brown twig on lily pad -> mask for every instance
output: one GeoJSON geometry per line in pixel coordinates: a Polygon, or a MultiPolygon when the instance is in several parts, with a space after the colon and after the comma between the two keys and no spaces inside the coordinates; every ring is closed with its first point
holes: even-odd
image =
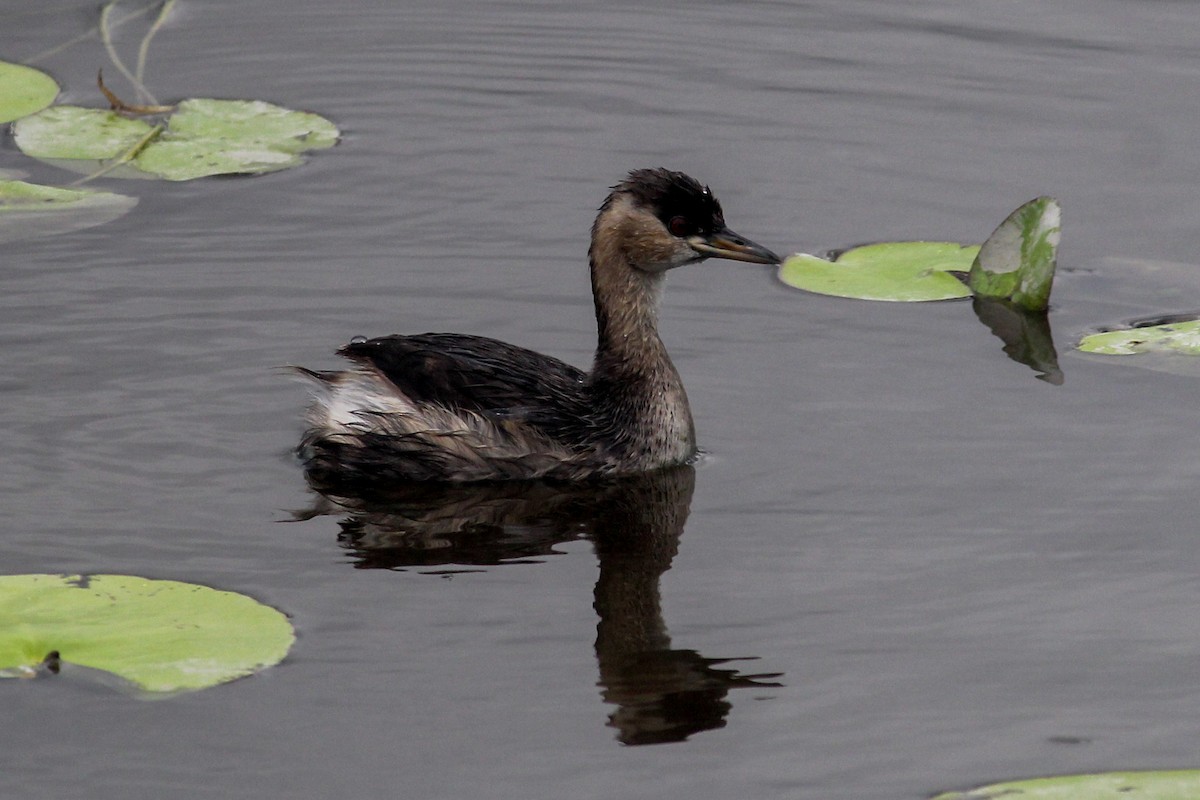
{"type": "Polygon", "coordinates": [[[111,109],[119,113],[144,116],[166,114],[172,113],[175,109],[175,105],[143,105],[126,103],[107,87],[103,80],[103,70],[98,70],[97,82],[98,88],[108,101],[111,109]]]}

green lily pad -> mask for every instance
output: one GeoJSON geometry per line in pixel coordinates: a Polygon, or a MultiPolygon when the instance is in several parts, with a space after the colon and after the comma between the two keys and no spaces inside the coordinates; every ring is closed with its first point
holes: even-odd
{"type": "MultiPolygon", "coordinates": [[[[102,162],[86,165],[88,171],[119,158],[133,156],[129,164],[144,174],[177,181],[224,174],[253,174],[279,170],[302,163],[304,152],[331,147],[338,142],[339,131],[331,122],[315,114],[291,110],[260,101],[194,99],[182,101],[167,119],[161,134],[155,135],[153,126],[142,120],[132,120],[110,111],[58,105],[14,124],[14,138],[18,147],[28,155],[66,166],[70,160],[102,162]]],[[[108,173],[109,177],[131,177],[128,171],[108,173]]]]}
{"type": "Polygon", "coordinates": [[[0,575],[0,669],[9,676],[29,674],[56,652],[63,662],[113,673],[147,692],[174,692],[205,688],[239,678],[283,660],[295,639],[292,627],[283,613],[243,595],[193,584],[121,575],[68,576],[64,575],[0,575]]]}
{"type": "Polygon", "coordinates": [[[215,139],[241,143],[258,142],[285,152],[296,153],[331,147],[337,143],[340,133],[334,124],[316,114],[288,109],[260,101],[201,99],[192,99],[181,102],[170,119],[169,132],[172,136],[200,139],[215,139]]]}
{"type": "Polygon", "coordinates": [[[950,792],[939,795],[932,800],[989,800],[994,797],[1009,800],[1193,800],[1200,796],[1200,770],[1175,770],[1171,771],[1118,772],[1098,774],[1062,776],[1018,781],[992,785],[964,792],[950,792]]]}
{"type": "Polygon", "coordinates": [[[62,159],[100,162],[121,156],[152,131],[152,126],[143,120],[126,118],[113,111],[58,105],[19,120],[13,126],[14,142],[25,154],[35,158],[51,160],[62,159]]]}
{"type": "Polygon", "coordinates": [[[967,277],[967,284],[977,296],[1004,299],[1025,310],[1042,311],[1047,309],[1056,266],[1057,252],[1061,231],[1061,208],[1053,198],[1040,197],[1023,205],[1011,213],[984,243],[967,277]]]}
{"type": "Polygon", "coordinates": [[[1082,337],[1078,349],[1084,352],[1106,355],[1129,355],[1154,352],[1200,355],[1200,319],[1186,319],[1157,325],[1151,325],[1101,332],[1082,337]]]}
{"type": "Polygon", "coordinates": [[[38,112],[51,104],[59,93],[59,86],[50,76],[43,72],[27,66],[0,61],[0,123],[5,123],[38,112]]]}
{"type": "Polygon", "coordinates": [[[981,248],[954,243],[917,241],[873,244],[846,250],[831,261],[807,254],[796,254],[786,259],[779,269],[779,280],[793,287],[821,294],[878,301],[934,301],[969,297],[972,291],[953,272],[967,272],[981,248]]]}
{"type": "Polygon", "coordinates": [[[18,180],[0,180],[0,242],[58,234],[103,224],[126,214],[138,203],[136,198],[116,193],[62,188],[29,183],[18,180]]]}
{"type": "Polygon", "coordinates": [[[218,174],[259,173],[283,169],[303,162],[301,153],[331,147],[337,143],[340,132],[331,122],[315,114],[291,110],[260,101],[193,99],[181,102],[169,121],[163,136],[143,150],[136,162],[140,168],[170,180],[186,180],[218,174]]]}
{"type": "Polygon", "coordinates": [[[974,296],[1006,300],[1025,310],[1044,311],[1047,307],[1056,264],[1061,214],[1057,201],[1043,196],[1023,205],[1007,217],[980,248],[946,242],[887,242],[849,249],[829,260],[806,254],[795,254],[784,261],[779,270],[779,280],[796,288],[827,295],[885,301],[936,301],[974,296]],[[964,273],[965,281],[950,273],[964,273]]]}

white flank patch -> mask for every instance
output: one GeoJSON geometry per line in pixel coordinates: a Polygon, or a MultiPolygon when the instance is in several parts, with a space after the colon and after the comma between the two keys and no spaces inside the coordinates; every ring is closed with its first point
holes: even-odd
{"type": "Polygon", "coordinates": [[[325,417],[322,421],[318,416],[314,421],[336,432],[351,430],[362,431],[365,426],[362,412],[377,413],[414,414],[415,407],[393,388],[372,374],[354,371],[342,373],[340,380],[331,386],[316,399],[325,417]]]}

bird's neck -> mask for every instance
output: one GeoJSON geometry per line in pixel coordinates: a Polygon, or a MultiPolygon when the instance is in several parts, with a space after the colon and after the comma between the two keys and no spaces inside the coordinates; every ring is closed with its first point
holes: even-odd
{"type": "Polygon", "coordinates": [[[647,459],[647,464],[682,463],[695,453],[694,427],[685,388],[657,331],[659,301],[665,279],[664,273],[651,273],[634,268],[619,247],[605,242],[620,241],[620,237],[595,237],[590,254],[591,273],[598,332],[598,344],[590,382],[598,406],[614,419],[610,421],[627,436],[626,447],[647,459]]]}
{"type": "Polygon", "coordinates": [[[657,330],[659,305],[665,278],[665,274],[646,272],[633,267],[627,256],[615,242],[620,237],[596,237],[590,252],[591,279],[597,324],[598,338],[595,371],[605,373],[627,373],[626,378],[650,374],[665,367],[674,370],[657,330]]]}

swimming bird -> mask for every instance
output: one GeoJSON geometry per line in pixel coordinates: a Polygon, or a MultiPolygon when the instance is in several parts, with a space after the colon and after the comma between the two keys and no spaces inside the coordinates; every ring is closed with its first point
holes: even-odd
{"type": "Polygon", "coordinates": [[[550,356],[490,338],[454,333],[395,335],[351,342],[338,352],[354,364],[344,371],[300,370],[316,387],[299,453],[311,480],[320,485],[378,485],[407,481],[467,482],[539,479],[576,480],[641,472],[692,461],[697,453],[695,429],[685,389],[657,331],[659,302],[667,270],[715,257],[761,264],[777,264],[777,255],[726,228],[722,207],[709,188],[683,173],[661,169],[637,169],[611,189],[592,227],[589,258],[599,344],[588,373],[550,356]]]}

